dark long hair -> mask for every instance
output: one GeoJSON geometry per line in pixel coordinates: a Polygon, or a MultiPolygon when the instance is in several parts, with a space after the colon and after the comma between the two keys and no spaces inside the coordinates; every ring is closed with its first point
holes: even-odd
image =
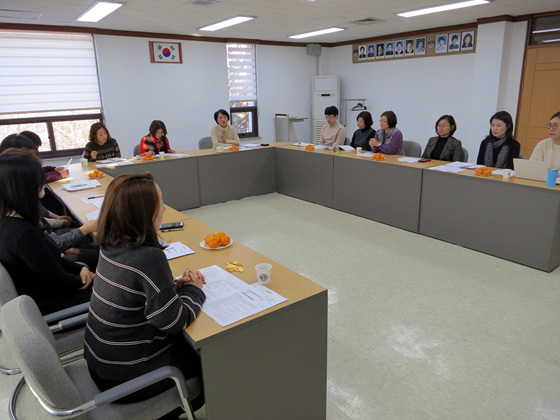
{"type": "Polygon", "coordinates": [[[371,128],[371,127],[373,124],[373,120],[370,112],[366,111],[363,111],[359,113],[356,119],[360,118],[361,117],[363,119],[366,130],[367,129],[371,128]]]}
{"type": "Polygon", "coordinates": [[[37,159],[32,156],[30,152],[18,151],[14,151],[0,155],[0,223],[5,220],[8,214],[14,212],[18,213],[22,218],[34,226],[39,226],[39,192],[45,183],[45,176],[41,166],[37,159]]]}
{"type": "MultiPolygon", "coordinates": [[[[512,139],[513,137],[514,126],[512,117],[508,112],[504,111],[498,111],[491,117],[489,121],[491,125],[493,119],[496,119],[501,121],[505,123],[507,127],[507,131],[506,132],[505,137],[508,138],[512,139]]],[[[490,127],[489,136],[489,137],[493,137],[491,128],[490,127]]]]}
{"type": "Polygon", "coordinates": [[[100,246],[114,247],[119,246],[138,247],[144,245],[163,248],[159,243],[156,230],[154,226],[154,222],[160,204],[155,182],[151,173],[147,172],[143,174],[125,174],[114,179],[107,188],[98,221],[98,229],[95,243],[100,246]]]}
{"type": "Polygon", "coordinates": [[[29,138],[23,135],[17,134],[11,134],[4,138],[0,144],[0,153],[4,151],[9,148],[20,148],[18,149],[24,148],[32,150],[37,150],[36,144],[29,138]]]}

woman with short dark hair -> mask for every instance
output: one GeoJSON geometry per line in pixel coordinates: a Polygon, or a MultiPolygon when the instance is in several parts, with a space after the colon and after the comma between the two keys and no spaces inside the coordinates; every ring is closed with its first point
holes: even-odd
{"type": "Polygon", "coordinates": [[[520,149],[520,145],[513,137],[514,126],[512,117],[507,111],[499,111],[492,116],[490,120],[491,127],[488,135],[481,143],[477,160],[477,164],[484,165],[490,167],[513,169],[513,159],[519,157],[520,149]]]}
{"type": "Polygon", "coordinates": [[[447,161],[461,161],[464,159],[462,145],[461,141],[452,136],[457,128],[454,117],[450,115],[443,115],[436,121],[435,130],[438,135],[439,136],[430,138],[422,155],[422,158],[447,161]]]}
{"type": "Polygon", "coordinates": [[[211,136],[213,147],[230,145],[234,144],[239,145],[240,141],[236,129],[231,125],[229,125],[230,116],[228,112],[224,109],[220,109],[214,113],[214,119],[217,125],[211,128],[211,136]]]}
{"type": "MultiPolygon", "coordinates": [[[[165,209],[160,188],[154,181],[151,173],[129,174],[117,177],[108,186],[99,216],[96,243],[101,248],[86,330],[84,354],[93,380],[102,391],[164,366],[175,366],[181,369],[186,377],[198,376],[200,372],[200,359],[182,336],[182,332],[198,315],[205,300],[205,295],[202,289],[205,279],[201,273],[187,268],[180,279],[175,281],[157,234],[165,209]]],[[[128,403],[148,399],[174,386],[172,380],[165,380],[118,401],[128,403]]],[[[192,402],[194,410],[203,404],[201,400],[192,402]]]]}
{"type": "Polygon", "coordinates": [[[397,123],[397,119],[396,114],[392,111],[386,111],[381,114],[379,122],[381,127],[376,133],[374,138],[370,139],[369,145],[370,144],[372,152],[377,153],[379,152],[387,154],[393,154],[404,155],[403,136],[401,131],[396,127],[397,123]]]}
{"type": "Polygon", "coordinates": [[[358,147],[362,147],[363,150],[372,150],[369,144],[369,140],[375,136],[375,131],[372,127],[373,121],[371,114],[367,111],[363,111],[358,114],[357,119],[357,123],[358,129],[354,133],[350,145],[355,148],[358,147]]]}
{"type": "Polygon", "coordinates": [[[27,294],[33,298],[43,314],[49,313],[89,301],[91,292],[89,288],[94,276],[88,268],[61,258],[60,251],[52,240],[44,235],[40,228],[39,200],[44,194],[45,175],[37,158],[26,152],[14,151],[0,155],[0,260],[10,275],[19,294],[27,294]]]}
{"type": "Polygon", "coordinates": [[[139,151],[140,155],[148,154],[153,155],[159,155],[160,152],[171,153],[175,153],[174,149],[171,149],[167,135],[167,130],[163,121],[158,120],[154,120],[150,125],[148,134],[141,139],[139,151]]]}
{"type": "Polygon", "coordinates": [[[118,142],[110,136],[109,132],[106,126],[100,122],[96,122],[91,125],[88,138],[89,142],[85,145],[84,152],[82,157],[88,159],[88,162],[113,158],[120,158],[121,154],[118,142]]]}

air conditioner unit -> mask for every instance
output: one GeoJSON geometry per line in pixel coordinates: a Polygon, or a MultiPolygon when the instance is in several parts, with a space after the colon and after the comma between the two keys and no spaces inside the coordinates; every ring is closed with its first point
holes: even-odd
{"type": "Polygon", "coordinates": [[[312,118],[314,143],[318,144],[320,140],[321,128],[327,124],[324,114],[325,108],[335,105],[339,110],[340,115],[340,80],[339,76],[314,76],[312,82],[312,118]]]}

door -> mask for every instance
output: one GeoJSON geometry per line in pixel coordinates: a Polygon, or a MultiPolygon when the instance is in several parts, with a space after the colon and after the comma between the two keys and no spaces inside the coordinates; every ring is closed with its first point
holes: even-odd
{"type": "Polygon", "coordinates": [[[521,143],[521,153],[529,158],[534,148],[539,141],[548,137],[548,132],[545,127],[552,115],[560,110],[560,62],[560,45],[547,45],[529,46],[526,53],[526,60],[522,85],[515,138],[521,143]]]}

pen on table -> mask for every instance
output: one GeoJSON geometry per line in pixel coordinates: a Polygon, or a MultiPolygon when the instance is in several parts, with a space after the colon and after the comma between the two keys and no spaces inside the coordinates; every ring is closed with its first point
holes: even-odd
{"type": "Polygon", "coordinates": [[[87,199],[91,199],[100,198],[104,197],[104,195],[99,195],[97,196],[87,197],[87,199]]]}
{"type": "Polygon", "coordinates": [[[161,232],[169,232],[176,231],[185,230],[182,228],[179,228],[175,229],[169,229],[161,230],[161,232]]]}

